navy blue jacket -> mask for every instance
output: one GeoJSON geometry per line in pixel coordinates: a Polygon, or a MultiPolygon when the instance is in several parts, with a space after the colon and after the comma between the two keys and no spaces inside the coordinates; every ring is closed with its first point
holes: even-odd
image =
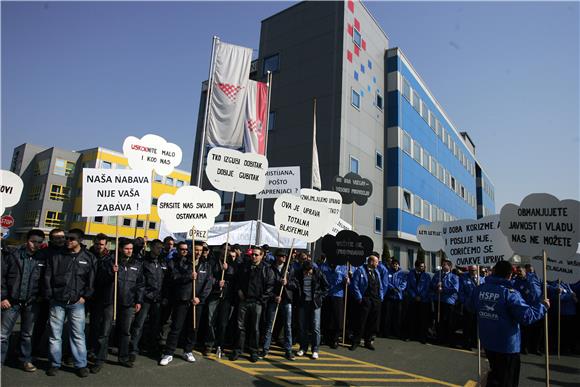
{"type": "Polygon", "coordinates": [[[487,350],[502,353],[518,353],[520,349],[520,324],[529,325],[541,319],[545,314],[547,310],[543,304],[539,303],[528,305],[517,290],[513,289],[510,282],[506,279],[494,276],[488,276],[484,284],[476,288],[473,293],[470,304],[470,308],[475,311],[478,318],[480,338],[483,347],[487,350]]]}
{"type": "Polygon", "coordinates": [[[377,271],[379,272],[381,280],[382,290],[382,296],[384,300],[384,298],[389,290],[389,269],[381,262],[380,261],[377,267],[377,271]]]}
{"type": "MultiPolygon", "coordinates": [[[[462,274],[459,278],[460,283],[458,296],[459,298],[459,302],[464,305],[469,302],[470,299],[473,292],[478,285],[477,282],[477,277],[471,277],[469,272],[467,272],[462,274]]],[[[479,280],[479,284],[484,284],[484,279],[480,275],[479,280]]]]}
{"type": "MultiPolygon", "coordinates": [[[[459,286],[459,280],[457,276],[451,272],[446,272],[448,273],[441,272],[442,291],[441,296],[441,302],[447,304],[453,305],[457,302],[458,298],[459,286]]],[[[436,271],[431,280],[431,288],[433,296],[433,300],[436,301],[438,300],[437,284],[440,282],[440,272],[436,271]]]]}
{"type": "Polygon", "coordinates": [[[388,288],[385,294],[389,300],[396,300],[403,301],[404,292],[407,286],[407,273],[400,269],[396,272],[391,269],[388,272],[388,288]]]}
{"type": "Polygon", "coordinates": [[[412,269],[407,275],[407,285],[406,292],[408,296],[414,301],[417,296],[420,297],[420,302],[425,303],[429,303],[433,300],[431,300],[430,286],[431,278],[429,274],[425,272],[421,273],[419,277],[419,281],[417,283],[416,274],[416,270],[412,269]]]}
{"type": "Polygon", "coordinates": [[[22,267],[21,256],[26,248],[23,245],[22,247],[11,251],[2,257],[1,284],[1,300],[7,299],[12,303],[18,301],[26,303],[36,301],[41,295],[42,284],[46,265],[46,261],[44,255],[38,252],[27,258],[34,261],[28,284],[27,295],[27,299],[20,300],[20,289],[22,282],[22,267]]]}

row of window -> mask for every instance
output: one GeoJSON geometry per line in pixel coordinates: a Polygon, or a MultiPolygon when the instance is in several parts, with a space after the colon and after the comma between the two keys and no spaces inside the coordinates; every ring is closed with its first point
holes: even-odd
{"type": "MultiPolygon", "coordinates": [[[[350,172],[354,173],[359,174],[359,160],[355,157],[351,155],[350,156],[350,172]]],[[[375,154],[375,167],[382,170],[383,169],[384,161],[383,155],[378,151],[376,151],[375,154]]]]}
{"type": "Polygon", "coordinates": [[[456,220],[457,218],[447,212],[417,195],[407,190],[403,190],[403,194],[401,206],[402,209],[407,212],[431,222],[440,221],[444,221],[446,222],[456,220]]]}
{"type": "Polygon", "coordinates": [[[475,209],[477,205],[477,201],[476,196],[470,193],[463,185],[458,182],[454,176],[447,170],[427,151],[404,130],[402,132],[403,136],[402,140],[403,146],[403,150],[411,157],[421,165],[435,177],[466,201],[471,207],[475,209]]]}
{"type": "Polygon", "coordinates": [[[475,163],[469,159],[458,144],[453,140],[449,128],[447,131],[439,120],[431,110],[429,110],[425,102],[420,98],[418,92],[412,89],[408,81],[402,76],[403,89],[401,94],[408,100],[411,105],[426,122],[449,150],[470,174],[475,177],[475,163]]]}
{"type": "Polygon", "coordinates": [[[493,201],[494,199],[494,189],[492,185],[488,183],[487,179],[483,178],[482,179],[482,188],[493,201]]]}
{"type": "MultiPolygon", "coordinates": [[[[361,94],[357,91],[353,89],[351,89],[351,105],[357,109],[358,110],[360,110],[361,98],[361,94]]],[[[376,90],[374,98],[373,105],[379,109],[381,111],[383,111],[383,97],[379,90],[376,90]]]]}

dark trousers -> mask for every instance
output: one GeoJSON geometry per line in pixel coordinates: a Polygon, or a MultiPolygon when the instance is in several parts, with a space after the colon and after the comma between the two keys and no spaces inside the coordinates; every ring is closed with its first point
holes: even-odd
{"type": "Polygon", "coordinates": [[[521,325],[521,332],[522,336],[521,341],[521,349],[522,351],[526,350],[531,353],[536,353],[540,352],[541,343],[543,343],[544,331],[544,320],[542,319],[530,325],[521,325]]]}
{"type": "MultiPolygon", "coordinates": [[[[130,330],[131,324],[133,320],[135,312],[134,306],[125,306],[117,305],[117,312],[115,324],[120,335],[119,344],[118,361],[128,361],[129,356],[130,330]]],[[[103,317],[102,324],[96,348],[96,364],[102,364],[106,361],[107,357],[109,339],[113,324],[113,311],[114,305],[104,305],[102,308],[103,317]]]]}
{"type": "Polygon", "coordinates": [[[385,306],[385,312],[383,315],[382,323],[383,329],[383,334],[385,337],[389,337],[393,336],[397,338],[401,338],[402,312],[402,300],[386,299],[383,302],[385,306]]]}
{"type": "Polygon", "coordinates": [[[33,354],[39,355],[47,352],[48,346],[48,340],[49,330],[47,329],[48,325],[49,313],[50,306],[48,301],[44,300],[38,303],[38,312],[34,326],[32,337],[33,354]]]}
{"type": "Polygon", "coordinates": [[[331,296],[325,298],[322,310],[322,319],[324,331],[324,338],[327,344],[331,344],[338,343],[339,337],[342,333],[343,328],[344,308],[344,297],[335,297],[331,296]]]}
{"type": "Polygon", "coordinates": [[[427,339],[428,331],[432,324],[432,316],[431,303],[413,300],[408,303],[408,314],[406,320],[408,324],[406,329],[407,331],[407,337],[416,339],[423,343],[425,343],[427,339]]]}
{"type": "Polygon", "coordinates": [[[477,345],[477,319],[475,314],[470,312],[465,308],[463,308],[463,347],[471,349],[477,345]]]}
{"type": "Polygon", "coordinates": [[[224,346],[226,330],[232,314],[232,308],[230,299],[226,298],[220,298],[219,295],[211,295],[208,301],[207,313],[208,325],[207,336],[205,342],[205,346],[209,348],[213,347],[215,345],[222,347],[224,346]]]}
{"type": "Polygon", "coordinates": [[[90,354],[94,354],[97,350],[98,341],[103,323],[103,307],[100,303],[93,301],[87,301],[87,308],[89,312],[90,325],[89,326],[87,338],[87,352],[90,354]]]}
{"type": "Polygon", "coordinates": [[[258,301],[240,301],[238,309],[237,323],[239,336],[237,341],[236,350],[242,352],[245,346],[246,336],[248,336],[248,338],[250,353],[257,353],[259,346],[259,339],[260,335],[259,330],[262,306],[258,301]]]}
{"type": "MultiPolygon", "coordinates": [[[[437,337],[439,344],[448,345],[452,344],[453,324],[454,309],[454,305],[441,302],[440,307],[440,320],[437,326],[437,337]]],[[[437,313],[437,301],[435,301],[435,313],[437,313]]],[[[434,317],[437,318],[437,315],[434,317]]]]}
{"type": "Polygon", "coordinates": [[[488,378],[487,386],[494,387],[517,387],[519,383],[520,365],[520,353],[510,353],[512,354],[501,353],[485,350],[487,359],[488,359],[490,366],[490,372],[488,378]]]}
{"type": "Polygon", "coordinates": [[[202,303],[196,306],[196,330],[193,329],[192,305],[191,301],[179,301],[173,304],[172,321],[169,334],[168,334],[164,350],[164,355],[173,355],[178,345],[180,336],[183,336],[184,340],[184,344],[183,348],[185,353],[192,352],[196,339],[196,334],[199,329],[203,307],[202,303]]]}
{"type": "Polygon", "coordinates": [[[139,352],[139,346],[142,336],[146,319],[148,318],[148,331],[145,337],[146,346],[150,349],[155,349],[160,329],[160,315],[161,311],[159,302],[155,302],[143,301],[140,312],[135,317],[135,319],[131,328],[131,336],[129,352],[132,355],[137,355],[139,352]]]}
{"type": "Polygon", "coordinates": [[[359,321],[358,325],[355,329],[352,343],[358,345],[362,337],[365,342],[371,342],[378,331],[380,326],[381,300],[368,297],[364,297],[359,305],[359,310],[358,315],[359,321]]]}

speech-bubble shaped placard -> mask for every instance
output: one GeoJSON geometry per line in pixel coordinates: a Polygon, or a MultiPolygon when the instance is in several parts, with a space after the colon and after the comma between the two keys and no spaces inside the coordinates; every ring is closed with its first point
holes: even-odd
{"type": "Polygon", "coordinates": [[[337,222],[332,227],[328,234],[332,236],[336,236],[338,232],[342,231],[343,230],[352,230],[352,225],[340,218],[339,218],[337,222]]]}
{"type": "Polygon", "coordinates": [[[6,208],[11,207],[15,205],[19,202],[23,189],[23,182],[21,178],[17,175],[10,171],[6,170],[0,170],[0,215],[3,214],[6,208]]]}
{"type": "Polygon", "coordinates": [[[453,264],[458,266],[479,265],[492,266],[496,263],[503,260],[510,260],[514,254],[506,238],[500,230],[500,215],[492,215],[476,220],[465,219],[456,221],[442,223],[442,235],[444,243],[444,250],[448,258],[453,264]]]}
{"type": "Polygon", "coordinates": [[[329,214],[328,209],[321,204],[304,200],[299,197],[288,194],[283,194],[274,202],[275,221],[275,225],[279,233],[283,236],[308,242],[313,242],[325,234],[329,214]]]}
{"type": "MultiPolygon", "coordinates": [[[[569,284],[574,284],[580,280],[580,254],[577,253],[572,257],[568,259],[555,259],[548,257],[546,266],[547,280],[550,281],[555,281],[559,280],[562,282],[569,284]]],[[[531,261],[536,273],[541,280],[543,280],[543,256],[534,256],[531,261]]]]}
{"type": "Polygon", "coordinates": [[[326,235],[322,241],[322,250],[327,256],[327,260],[338,265],[343,265],[349,263],[355,266],[359,266],[365,263],[366,258],[372,253],[374,245],[372,239],[367,236],[357,234],[356,232],[349,230],[341,230],[336,236],[326,235]]]}
{"type": "Polygon", "coordinates": [[[151,207],[151,177],[149,172],[141,170],[98,169],[88,168],[84,168],[83,173],[82,196],[82,217],[95,216],[104,216],[127,215],[149,214],[151,207]]]}
{"type": "Polygon", "coordinates": [[[285,193],[296,195],[300,193],[300,166],[292,166],[290,167],[270,167],[266,173],[266,184],[263,190],[256,195],[257,200],[258,199],[276,198],[285,193]]]}
{"type": "Polygon", "coordinates": [[[208,190],[204,191],[195,186],[183,186],[177,190],[175,194],[164,193],[160,196],[158,202],[158,212],[159,216],[163,221],[166,228],[172,232],[187,232],[193,228],[197,230],[208,230],[214,225],[215,219],[219,214],[221,209],[221,198],[216,192],[208,190]]]}
{"type": "Polygon", "coordinates": [[[334,191],[338,192],[342,197],[344,204],[350,204],[355,202],[360,206],[365,205],[372,193],[372,184],[369,179],[363,178],[354,172],[349,172],[343,177],[337,175],[334,179],[334,191]]]}
{"type": "Polygon", "coordinates": [[[340,218],[340,214],[342,206],[342,197],[338,192],[330,191],[319,191],[314,189],[302,188],[300,191],[300,197],[304,200],[311,202],[318,203],[322,205],[328,209],[329,215],[327,219],[328,222],[326,226],[326,233],[330,232],[340,218]]]}
{"type": "Polygon", "coordinates": [[[212,185],[218,190],[230,192],[239,192],[248,195],[257,194],[263,190],[266,182],[266,173],[268,169],[268,161],[265,156],[255,153],[243,153],[232,149],[216,147],[211,149],[208,153],[207,157],[206,174],[212,185]]]}
{"type": "Polygon", "coordinates": [[[561,201],[553,195],[542,193],[533,193],[524,198],[520,206],[511,203],[503,206],[500,215],[502,231],[506,236],[514,252],[526,256],[543,256],[543,250],[554,259],[561,259],[571,257],[576,253],[580,239],[579,221],[580,203],[575,200],[565,200],[561,201]]]}
{"type": "Polygon", "coordinates": [[[428,224],[423,224],[418,227],[417,234],[417,238],[420,243],[423,250],[433,252],[438,252],[444,248],[444,241],[442,237],[442,222],[433,222],[428,224]]]}
{"type": "Polygon", "coordinates": [[[147,134],[140,139],[131,135],[125,139],[123,145],[123,152],[128,161],[130,168],[134,170],[143,170],[150,171],[155,170],[156,173],[163,176],[169,175],[181,162],[182,158],[182,151],[180,147],[173,143],[169,143],[162,137],[152,134],[147,134]]]}

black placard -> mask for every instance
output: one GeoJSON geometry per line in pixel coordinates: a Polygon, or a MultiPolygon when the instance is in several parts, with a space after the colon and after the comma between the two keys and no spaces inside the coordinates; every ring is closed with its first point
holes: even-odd
{"type": "Polygon", "coordinates": [[[374,244],[372,239],[364,235],[359,235],[355,232],[350,230],[341,230],[335,237],[331,235],[326,235],[322,240],[322,250],[327,256],[327,261],[339,265],[343,265],[348,262],[352,265],[359,266],[365,263],[366,258],[372,253],[374,244]]]}
{"type": "Polygon", "coordinates": [[[369,179],[363,178],[354,172],[350,172],[343,177],[337,175],[334,179],[334,185],[333,189],[341,194],[343,200],[343,204],[349,204],[356,202],[359,206],[363,206],[368,200],[368,199],[372,194],[372,184],[369,179]]]}

